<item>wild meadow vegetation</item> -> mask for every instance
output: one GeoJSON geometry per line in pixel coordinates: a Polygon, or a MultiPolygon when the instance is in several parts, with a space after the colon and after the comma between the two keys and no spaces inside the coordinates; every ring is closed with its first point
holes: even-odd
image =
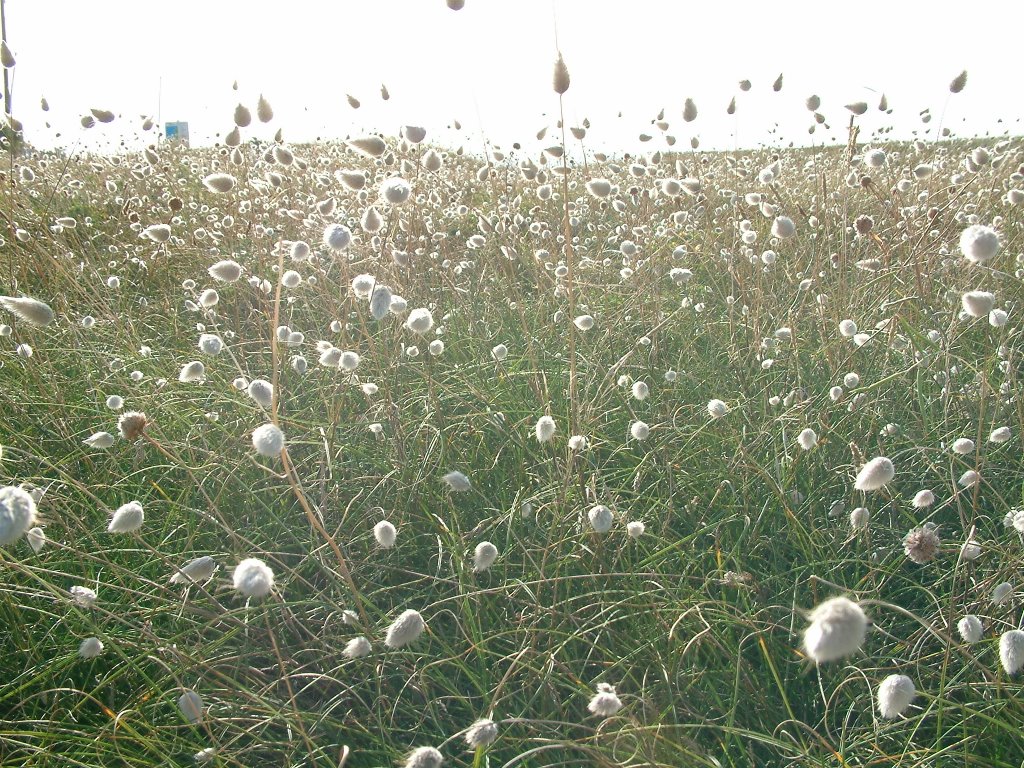
{"type": "MultiPolygon", "coordinates": [[[[1017,136],[960,140],[937,132],[906,144],[857,134],[861,103],[830,112],[851,127],[848,145],[711,153],[665,141],[698,115],[693,103],[657,116],[646,155],[593,153],[585,125],[550,126],[542,152],[492,148],[485,154],[432,144],[428,129],[301,146],[246,137],[251,122],[276,120],[263,98],[254,113],[241,104],[221,146],[187,149],[148,137],[122,152],[6,152],[2,186],[0,380],[0,761],[5,766],[217,765],[222,766],[761,766],[1019,766],[1024,747],[1022,595],[1021,326],[1023,143],[1017,136]]],[[[558,60],[553,103],[569,88],[568,70],[558,60]]],[[[116,118],[98,109],[82,125],[116,118]]],[[[822,105],[809,98],[809,125],[822,105]]]]}

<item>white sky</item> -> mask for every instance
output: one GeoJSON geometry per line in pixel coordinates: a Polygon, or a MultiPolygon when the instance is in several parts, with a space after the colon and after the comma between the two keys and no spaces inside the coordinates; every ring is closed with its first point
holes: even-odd
{"type": "MultiPolygon", "coordinates": [[[[231,129],[234,105],[240,100],[253,109],[261,91],[277,113],[271,126],[253,125],[242,136],[268,137],[281,126],[286,140],[299,141],[379,130],[394,134],[401,124],[425,125],[430,139],[479,151],[486,139],[507,149],[515,140],[536,148],[535,132],[557,120],[558,100],[551,87],[556,32],[573,80],[565,99],[567,126],[591,119],[588,146],[625,150],[666,148],[652,121],[662,107],[681,150],[697,135],[704,149],[780,144],[769,132],[777,122],[784,141],[810,142],[805,97],[817,92],[836,139],[845,141],[848,102],[865,100],[872,108],[860,121],[863,138],[879,127],[893,125],[893,135],[904,139],[919,131],[945,126],[962,135],[1020,133],[1021,98],[1013,80],[1021,17],[1014,0],[957,3],[862,0],[858,2],[685,2],[678,0],[466,0],[465,9],[453,13],[442,0],[295,0],[274,3],[244,0],[6,0],[9,44],[17,58],[12,91],[13,110],[36,146],[116,144],[124,136],[137,147],[141,113],[189,122],[193,145],[210,142],[231,129]],[[114,123],[84,131],[77,120],[92,107],[110,109],[121,116],[114,123]],[[969,73],[967,89],[947,101],[949,81],[965,67],[969,73]],[[680,117],[687,96],[694,98],[700,116],[688,125],[680,117]],[[887,116],[875,108],[884,91],[894,112],[887,116]],[[751,92],[741,93],[736,82],[746,77],[754,83],[751,92]],[[931,106],[933,122],[922,125],[918,112],[931,106]],[[735,94],[738,114],[730,118],[724,109],[735,94]],[[770,84],[784,72],[783,91],[774,94],[770,84]],[[347,106],[347,92],[363,102],[357,111],[347,106]],[[464,125],[460,135],[446,129],[455,118],[464,125]],[[643,146],[636,139],[642,131],[656,136],[643,146]],[[392,100],[381,101],[380,84],[387,84],[392,100]],[[48,98],[50,113],[40,111],[40,96],[48,98]]],[[[557,141],[552,129],[543,145],[557,141]]],[[[829,135],[819,127],[816,142],[829,135]]]]}

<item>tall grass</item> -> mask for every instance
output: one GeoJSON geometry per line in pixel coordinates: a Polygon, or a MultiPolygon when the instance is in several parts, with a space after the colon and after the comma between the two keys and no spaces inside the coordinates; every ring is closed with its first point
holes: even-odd
{"type": "Polygon", "coordinates": [[[57,310],[58,322],[42,330],[12,320],[13,336],[0,340],[0,481],[36,488],[48,543],[37,555],[23,540],[0,551],[0,761],[7,766],[184,764],[209,747],[215,765],[391,765],[419,745],[438,746],[452,765],[785,765],[1018,766],[1024,746],[1019,682],[999,668],[998,634],[1020,624],[1019,599],[993,604],[996,583],[1018,583],[1021,537],[1002,518],[1020,502],[1020,210],[1004,198],[1020,181],[1021,141],[982,141],[995,159],[969,174],[961,162],[976,142],[885,144],[886,166],[866,171],[855,136],[847,148],[670,153],[624,161],[547,164],[527,180],[514,153],[501,160],[445,152],[444,168],[428,173],[418,162],[426,148],[389,137],[386,157],[371,161],[336,143],[291,147],[299,162],[284,167],[247,143],[236,166],[226,150],[161,148],[155,166],[138,155],[35,154],[10,160],[3,253],[4,293],[37,297],[57,310]],[[840,592],[860,599],[874,623],[862,652],[841,662],[815,667],[799,648],[807,610],[840,592]],[[349,285],[362,272],[433,314],[446,349],[438,358],[393,315],[375,322],[349,285]],[[111,393],[150,420],[143,438],[96,452],[81,442],[99,429],[117,433],[111,393]],[[904,717],[884,722],[875,711],[874,687],[893,671],[911,676],[920,693],[904,717]],[[1001,231],[1001,252],[988,266],[970,267],[957,252],[957,238],[972,217],[1001,231]],[[277,587],[268,599],[247,601],[231,588],[230,569],[252,555],[274,569],[277,587]],[[213,310],[190,309],[216,260],[234,257],[256,281],[216,285],[221,299],[213,310]],[[916,566],[903,555],[902,536],[923,522],[937,523],[944,546],[935,562],[916,566]],[[961,292],[989,289],[1011,317],[1003,328],[959,316],[961,292]],[[383,646],[386,626],[409,607],[427,619],[426,635],[398,651],[383,646]],[[897,478],[880,493],[854,491],[855,472],[875,454],[893,459],[897,478]],[[263,460],[251,451],[251,430],[272,419],[288,436],[285,455],[263,460]],[[110,512],[133,498],[147,511],[141,532],[119,537],[105,533],[110,512]],[[170,585],[175,570],[199,555],[213,555],[221,568],[208,584],[170,585]],[[354,376],[317,365],[319,339],[362,356],[354,376]],[[413,184],[413,200],[399,207],[374,200],[381,181],[399,171],[413,184]],[[614,685],[625,706],[607,720],[586,711],[598,681],[614,685]],[[267,412],[231,383],[238,377],[273,380],[275,401],[267,412]],[[500,724],[497,742],[473,752],[461,737],[480,716],[500,724]],[[324,225],[345,222],[357,241],[339,256],[318,245],[324,225]],[[612,508],[617,522],[606,536],[592,532],[585,512],[599,502],[612,508]],[[984,640],[967,646],[954,627],[966,612],[983,617],[984,640]],[[185,688],[202,695],[205,717],[191,725],[175,704],[185,688]],[[233,191],[217,196],[200,183],[214,169],[239,177],[233,191]],[[500,551],[489,571],[473,573],[473,549],[486,539],[500,551]],[[375,201],[386,221],[379,235],[360,233],[359,215],[375,201]],[[332,171],[365,169],[368,195],[344,188],[332,171]],[[386,518],[399,530],[395,549],[378,548],[372,526],[386,518]],[[222,335],[227,350],[209,358],[196,349],[199,331],[222,335]],[[690,175],[696,194],[658,193],[657,180],[690,175]],[[137,233],[158,221],[172,225],[172,241],[158,246],[137,233]],[[616,185],[607,201],[587,195],[584,182],[601,175],[616,185]],[[341,651],[358,634],[372,640],[372,655],[350,660],[341,651]],[[180,366],[202,358],[205,383],[178,383],[180,366]],[[538,444],[533,427],[544,413],[556,418],[555,440],[538,444]],[[289,263],[289,240],[314,243],[311,263],[289,263]],[[797,224],[793,238],[772,240],[772,220],[783,213],[797,224]],[[470,492],[452,493],[440,478],[455,469],[471,478],[470,492]],[[106,646],[98,659],[78,658],[79,641],[96,635],[106,646]],[[977,562],[958,555],[972,528],[984,546],[977,562]],[[97,589],[93,610],[70,601],[72,585],[97,589]],[[846,514],[861,505],[871,512],[867,530],[851,530],[846,514]],[[915,510],[909,500],[923,487],[935,491],[935,506],[915,510]],[[279,324],[306,334],[298,347],[277,340],[279,324]],[[848,317],[868,336],[855,343],[837,331],[848,317]],[[860,378],[835,401],[828,393],[851,371],[860,378]],[[989,432],[1005,424],[1014,435],[1007,444],[988,443],[989,432]],[[284,268],[304,275],[297,290],[279,286],[284,268]],[[766,185],[756,175],[777,158],[782,174],[766,185]],[[820,437],[810,452],[795,443],[806,426],[820,437]],[[647,441],[629,438],[634,420],[652,425],[647,441]],[[975,439],[970,455],[949,451],[957,437],[975,439]],[[763,212],[743,198],[754,191],[778,211],[763,212]],[[957,486],[965,469],[981,471],[977,487],[957,486]],[[584,311],[597,321],[588,332],[570,324],[584,311]],[[711,398],[730,406],[722,419],[707,414],[711,398]],[[856,235],[855,218],[873,217],[870,235],[856,235]],[[316,213],[315,201],[336,198],[334,214],[316,213]],[[669,279],[674,266],[693,271],[686,284],[669,279]],[[910,171],[925,162],[938,170],[920,181],[910,171]],[[648,383],[646,400],[631,397],[632,381],[648,383]],[[625,533],[632,519],[647,526],[638,540],[625,533]],[[572,434],[587,436],[585,450],[566,447],[572,434]],[[301,375],[290,364],[301,353],[310,365],[301,375]],[[743,243],[743,219],[758,239],[743,243]]]}

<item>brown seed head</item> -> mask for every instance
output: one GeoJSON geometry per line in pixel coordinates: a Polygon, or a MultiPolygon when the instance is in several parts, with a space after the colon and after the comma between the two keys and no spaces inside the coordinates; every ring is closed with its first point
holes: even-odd
{"type": "Polygon", "coordinates": [[[122,414],[118,422],[118,428],[119,432],[124,439],[130,441],[134,441],[142,435],[149,422],[144,412],[133,411],[129,411],[122,414]]]}
{"type": "Polygon", "coordinates": [[[964,70],[951,82],[949,88],[951,93],[958,93],[962,91],[966,84],[967,80],[967,71],[964,70]]]}
{"type": "Polygon", "coordinates": [[[558,58],[555,64],[553,79],[553,87],[556,93],[560,95],[565,93],[568,89],[570,84],[570,75],[561,53],[559,52],[558,58]]]}
{"type": "Polygon", "coordinates": [[[905,552],[909,559],[918,564],[924,564],[934,559],[939,549],[940,541],[938,534],[934,528],[926,526],[912,529],[903,540],[905,552]]]}

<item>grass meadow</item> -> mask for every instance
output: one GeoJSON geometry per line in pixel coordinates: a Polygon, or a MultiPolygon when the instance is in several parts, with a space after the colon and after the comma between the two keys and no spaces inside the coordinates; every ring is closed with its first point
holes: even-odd
{"type": "Polygon", "coordinates": [[[236,127],[218,147],[189,149],[147,138],[145,151],[5,151],[0,209],[0,446],[0,761],[5,766],[411,766],[796,766],[1020,766],[1024,748],[1022,596],[1021,303],[1024,142],[1013,136],[892,142],[857,135],[858,104],[839,112],[852,125],[848,145],[721,152],[667,145],[670,115],[640,156],[590,151],[584,126],[551,126],[543,151],[461,151],[431,143],[429,128],[308,145],[250,140],[248,121],[273,117],[267,102],[223,111],[236,127]]]}

